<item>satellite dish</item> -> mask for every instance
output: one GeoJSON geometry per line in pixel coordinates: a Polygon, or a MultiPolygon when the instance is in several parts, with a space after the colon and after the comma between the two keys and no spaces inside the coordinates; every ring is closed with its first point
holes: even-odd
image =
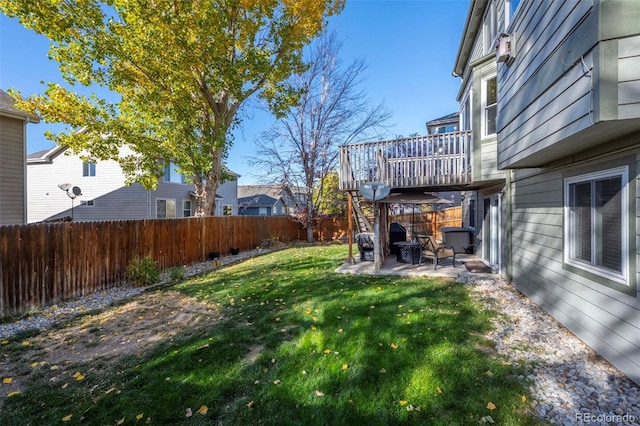
{"type": "Polygon", "coordinates": [[[73,186],[72,191],[75,196],[80,196],[82,195],[81,190],[78,186],[73,186]]]}
{"type": "Polygon", "coordinates": [[[359,192],[367,199],[373,201],[377,201],[385,198],[389,195],[390,191],[390,187],[384,183],[378,182],[370,182],[368,183],[364,183],[360,185],[359,192]]]}
{"type": "Polygon", "coordinates": [[[58,185],[59,188],[64,191],[67,191],[73,186],[69,183],[63,183],[58,185]]]}

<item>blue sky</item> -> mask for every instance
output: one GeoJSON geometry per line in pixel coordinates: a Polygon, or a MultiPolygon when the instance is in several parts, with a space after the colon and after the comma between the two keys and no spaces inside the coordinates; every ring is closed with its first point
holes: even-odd
{"type": "MultiPolygon", "coordinates": [[[[391,121],[391,135],[426,134],[425,121],[459,110],[455,99],[461,79],[452,77],[452,71],[470,0],[415,0],[411,1],[347,0],[344,13],[329,20],[329,28],[334,29],[344,44],[341,53],[344,62],[349,62],[355,58],[364,58],[367,64],[363,88],[372,104],[383,102],[393,115],[391,121]]],[[[57,63],[48,59],[48,39],[23,28],[16,20],[0,15],[0,86],[4,91],[14,87],[26,95],[44,92],[46,82],[62,82],[57,63]]],[[[255,137],[273,122],[273,118],[264,113],[248,110],[243,119],[242,129],[237,132],[227,162],[229,167],[241,175],[239,184],[244,185],[259,182],[248,161],[254,148],[255,137]]],[[[57,131],[55,127],[42,123],[28,126],[27,149],[29,153],[53,147],[52,143],[45,139],[44,133],[47,128],[57,131]]]]}

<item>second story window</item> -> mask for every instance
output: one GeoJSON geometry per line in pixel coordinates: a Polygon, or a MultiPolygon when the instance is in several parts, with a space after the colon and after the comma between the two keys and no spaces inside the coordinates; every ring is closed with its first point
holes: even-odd
{"type": "Polygon", "coordinates": [[[483,136],[489,136],[496,133],[497,100],[497,81],[495,76],[494,76],[483,81],[483,136]]]}
{"type": "Polygon", "coordinates": [[[497,10],[495,2],[490,2],[490,3],[485,14],[483,26],[483,34],[484,54],[488,54],[495,50],[495,47],[497,35],[497,10]]]}
{"type": "Polygon", "coordinates": [[[462,110],[460,116],[461,130],[465,131],[467,130],[471,130],[472,127],[471,122],[472,117],[471,98],[472,94],[469,91],[462,105],[462,110]]]}
{"type": "Polygon", "coordinates": [[[87,177],[96,176],[96,164],[94,163],[87,162],[83,162],[83,177],[87,177]]]}
{"type": "Polygon", "coordinates": [[[184,177],[177,171],[177,166],[172,161],[165,166],[164,171],[163,182],[181,183],[185,183],[184,177]]]}

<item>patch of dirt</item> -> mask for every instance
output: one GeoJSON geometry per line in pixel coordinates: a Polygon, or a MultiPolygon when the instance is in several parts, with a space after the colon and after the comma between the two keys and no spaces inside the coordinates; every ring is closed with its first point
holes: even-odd
{"type": "Polygon", "coordinates": [[[44,368],[72,373],[76,371],[76,365],[103,360],[109,361],[134,355],[141,356],[151,347],[163,341],[170,341],[176,336],[205,334],[212,325],[223,318],[217,306],[213,303],[204,303],[176,292],[165,292],[155,291],[140,294],[122,305],[107,308],[98,314],[81,316],[75,318],[67,324],[56,327],[28,339],[28,344],[15,351],[6,351],[0,361],[0,378],[12,377],[10,386],[4,385],[0,394],[0,408],[9,392],[22,390],[32,374],[39,369],[44,368]]]}

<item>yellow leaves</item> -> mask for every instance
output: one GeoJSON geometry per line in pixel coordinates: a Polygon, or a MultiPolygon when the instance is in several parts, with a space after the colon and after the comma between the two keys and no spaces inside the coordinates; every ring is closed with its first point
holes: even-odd
{"type": "Polygon", "coordinates": [[[306,315],[310,315],[311,314],[311,310],[309,309],[308,308],[305,312],[306,315]]]}
{"type": "Polygon", "coordinates": [[[527,400],[527,397],[524,395],[521,396],[521,400],[524,404],[527,400]]]}
{"type": "Polygon", "coordinates": [[[6,378],[3,378],[3,384],[11,384],[12,382],[12,378],[10,377],[6,378]]]}
{"type": "Polygon", "coordinates": [[[72,378],[73,376],[76,380],[77,381],[81,381],[85,379],[85,377],[82,373],[78,372],[77,372],[72,375],[72,378]]]}
{"type": "Polygon", "coordinates": [[[342,364],[342,370],[345,370],[349,368],[348,364],[344,363],[346,364],[342,364]]]}
{"type": "Polygon", "coordinates": [[[318,320],[316,316],[313,316],[312,319],[314,322],[318,322],[316,321],[318,320]]]}
{"type": "Polygon", "coordinates": [[[202,405],[198,410],[197,413],[202,415],[206,415],[208,411],[208,407],[206,405],[202,405]]]}
{"type": "Polygon", "coordinates": [[[31,344],[31,342],[27,341],[23,341],[22,344],[22,346],[30,346],[31,344]]]}
{"type": "Polygon", "coordinates": [[[67,422],[71,420],[72,416],[72,414],[69,414],[61,419],[63,422],[67,422]]]}
{"type": "Polygon", "coordinates": [[[494,403],[490,402],[489,401],[486,407],[488,409],[492,411],[496,409],[496,405],[494,403]]]}
{"type": "Polygon", "coordinates": [[[311,330],[313,331],[317,331],[317,327],[315,326],[311,326],[311,330]]]}
{"type": "Polygon", "coordinates": [[[7,394],[8,397],[13,397],[18,395],[22,393],[19,391],[14,391],[7,394]]]}
{"type": "Polygon", "coordinates": [[[400,400],[399,403],[402,406],[406,406],[408,403],[408,401],[404,400],[400,400]]]}
{"type": "Polygon", "coordinates": [[[322,392],[318,390],[317,391],[316,389],[315,394],[317,397],[322,397],[326,395],[322,392]]]}
{"type": "Polygon", "coordinates": [[[489,377],[492,377],[493,375],[493,373],[489,370],[484,373],[484,374],[489,377]]]}
{"type": "Polygon", "coordinates": [[[119,426],[120,425],[124,424],[125,419],[124,417],[120,419],[119,419],[116,424],[117,425],[119,426]]]}
{"type": "Polygon", "coordinates": [[[438,388],[437,386],[436,391],[441,394],[443,393],[443,390],[439,387],[438,388]]]}
{"type": "Polygon", "coordinates": [[[382,374],[385,374],[386,373],[386,369],[384,368],[382,368],[378,371],[382,374]]]}
{"type": "Polygon", "coordinates": [[[0,344],[5,345],[9,344],[9,340],[5,340],[7,339],[3,340],[2,339],[2,343],[1,341],[0,344]]]}
{"type": "Polygon", "coordinates": [[[326,349],[322,352],[325,354],[329,354],[331,353],[331,349],[326,349]]]}
{"type": "Polygon", "coordinates": [[[273,381],[273,384],[276,385],[280,385],[282,383],[281,380],[277,379],[273,381]]]}
{"type": "Polygon", "coordinates": [[[394,350],[398,349],[398,345],[394,343],[392,343],[391,342],[390,347],[394,350]]]}

